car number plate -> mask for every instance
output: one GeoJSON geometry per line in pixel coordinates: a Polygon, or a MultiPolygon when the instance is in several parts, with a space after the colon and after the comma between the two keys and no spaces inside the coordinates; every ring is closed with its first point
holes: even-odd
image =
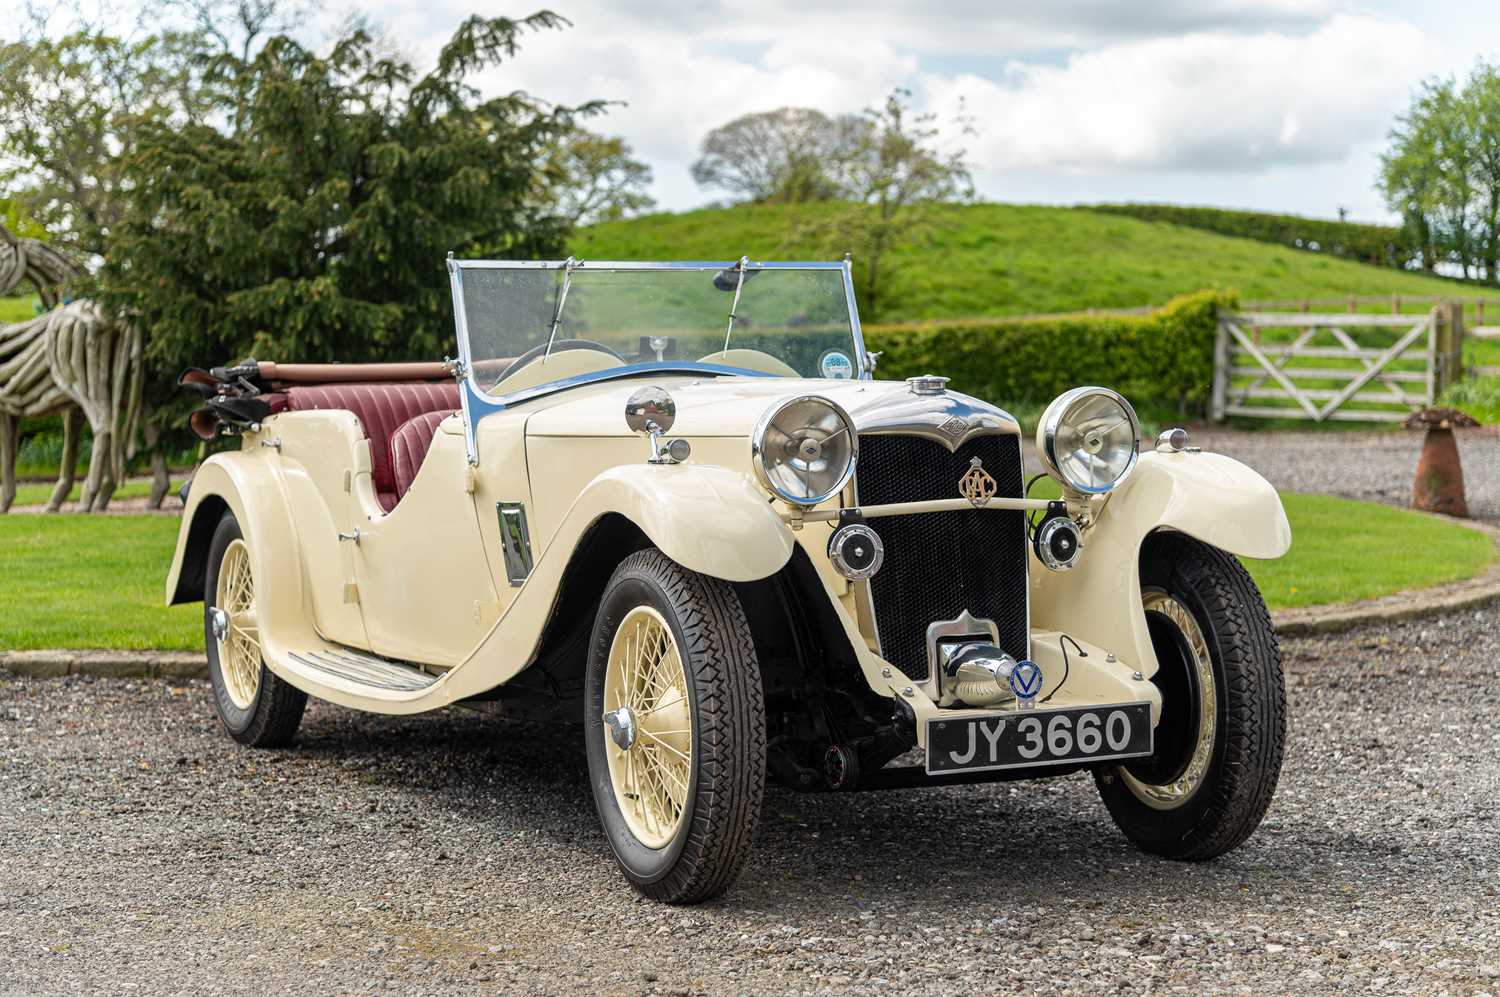
{"type": "Polygon", "coordinates": [[[933,718],[928,721],[926,772],[936,774],[1017,768],[1116,759],[1148,755],[1154,750],[1150,702],[1133,703],[1082,708],[1017,710],[1000,715],[965,718],[933,718]]]}

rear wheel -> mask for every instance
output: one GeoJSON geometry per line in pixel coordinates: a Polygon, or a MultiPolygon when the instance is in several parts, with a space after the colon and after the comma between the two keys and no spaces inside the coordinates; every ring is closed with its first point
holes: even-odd
{"type": "Polygon", "coordinates": [[[255,747],[278,747],[290,743],[301,721],[307,695],[279,678],[266,667],[261,654],[256,592],[249,547],[233,514],[226,512],[212,537],[205,583],[205,640],[216,709],[230,736],[240,743],[255,747]]]}
{"type": "Polygon", "coordinates": [[[606,835],[626,878],[646,897],[670,903],[695,903],[727,891],[742,869],[759,815],[765,782],[765,716],[759,667],[744,610],[732,585],[683,569],[656,550],[633,553],[617,568],[601,599],[589,651],[585,713],[586,746],[595,801],[606,835]]]}
{"type": "Polygon", "coordinates": [[[1260,823],[1272,799],[1282,763],[1286,723],[1285,696],[1279,645],[1260,593],[1242,565],[1230,555],[1185,536],[1160,533],[1148,539],[1141,560],[1143,606],[1159,666],[1152,680],[1162,694],[1162,712],[1151,757],[1095,773],[1101,796],[1116,823],[1131,841],[1149,853],[1185,860],[1207,860],[1242,844],[1260,823]]]}

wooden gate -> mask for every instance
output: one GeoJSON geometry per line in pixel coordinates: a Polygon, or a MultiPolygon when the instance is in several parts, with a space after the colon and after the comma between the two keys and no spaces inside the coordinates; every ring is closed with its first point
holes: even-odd
{"type": "Polygon", "coordinates": [[[1400,421],[1414,410],[1430,405],[1438,393],[1444,364],[1456,359],[1448,356],[1442,307],[1417,315],[1281,312],[1220,314],[1218,322],[1211,415],[1216,422],[1228,416],[1312,420],[1400,421]]]}

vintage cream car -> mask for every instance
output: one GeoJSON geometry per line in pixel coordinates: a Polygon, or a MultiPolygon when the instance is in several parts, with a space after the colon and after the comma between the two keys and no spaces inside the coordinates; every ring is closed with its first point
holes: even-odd
{"type": "Polygon", "coordinates": [[[405,714],[457,705],[582,724],[596,808],[621,870],[642,894],[668,902],[697,902],[728,889],[744,863],[768,779],[802,790],[850,790],[1027,779],[1089,771],[1122,832],[1149,853],[1201,861],[1237,846],[1257,827],[1272,797],[1282,758],[1286,710],[1278,645],[1260,594],[1234,555],[1273,559],[1288,550],[1291,532],[1275,491],[1243,464],[1193,448],[1177,429],[1140,453],[1138,419],[1127,401],[1106,388],[1076,387],[1047,408],[1037,434],[1038,457],[1063,498],[1028,499],[1020,426],[1002,409],[949,389],[941,376],[879,381],[861,336],[848,263],[678,263],[449,261],[459,360],[382,366],[246,363],[183,376],[207,401],[193,421],[201,433],[239,433],[239,447],[207,458],[192,478],[166,594],[170,604],[203,600],[207,651],[219,715],[236,741],[268,748],[293,738],[308,694],[373,713],[405,714]]]}

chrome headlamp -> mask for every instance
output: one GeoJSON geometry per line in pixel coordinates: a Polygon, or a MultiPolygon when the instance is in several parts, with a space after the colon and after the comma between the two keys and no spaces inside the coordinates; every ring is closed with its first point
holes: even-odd
{"type": "Polygon", "coordinates": [[[760,482],[776,496],[790,503],[811,507],[830,499],[842,490],[853,474],[857,457],[858,443],[852,420],[840,406],[825,398],[809,395],[789,399],[772,406],[759,420],[752,438],[752,461],[760,482]]]}
{"type": "Polygon", "coordinates": [[[1138,419],[1131,405],[1115,391],[1101,387],[1079,387],[1060,395],[1045,410],[1038,428],[1036,442],[1039,456],[1048,472],[1066,488],[1087,495],[1108,493],[1122,481],[1136,465],[1140,431],[1138,419]]]}

